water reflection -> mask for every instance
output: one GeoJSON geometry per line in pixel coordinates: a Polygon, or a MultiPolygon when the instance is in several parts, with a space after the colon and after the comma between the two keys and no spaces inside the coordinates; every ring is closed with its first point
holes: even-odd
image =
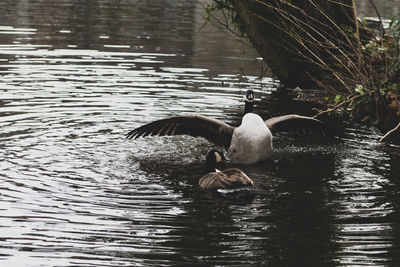
{"type": "Polygon", "coordinates": [[[338,262],[342,264],[388,264],[387,255],[391,254],[393,246],[393,224],[391,219],[394,212],[393,204],[391,200],[387,195],[385,188],[390,184],[390,178],[386,176],[382,176],[382,171],[387,165],[388,155],[379,148],[383,145],[374,142],[379,135],[375,135],[367,130],[360,130],[353,133],[353,138],[347,142],[349,156],[340,160],[339,165],[340,167],[336,173],[337,179],[329,182],[336,196],[335,203],[335,218],[338,223],[335,235],[340,248],[337,252],[339,256],[338,262]]]}
{"type": "MultiPolygon", "coordinates": [[[[394,16],[397,16],[400,12],[400,1],[398,0],[393,0],[389,1],[383,0],[374,0],[373,2],[375,5],[381,17],[385,19],[390,19],[394,16]]],[[[377,17],[376,11],[370,0],[356,0],[357,12],[359,16],[364,17],[377,17]]]]}
{"type": "Polygon", "coordinates": [[[202,24],[202,7],[196,1],[145,1],[140,5],[133,1],[83,1],[64,0],[60,1],[0,1],[3,14],[0,19],[0,199],[0,266],[42,265],[47,266],[107,266],[126,265],[145,266],[208,265],[319,265],[399,265],[399,187],[398,146],[377,143],[378,134],[368,129],[347,129],[350,137],[336,140],[302,138],[280,135],[275,138],[275,161],[240,167],[257,183],[249,198],[239,199],[221,198],[198,189],[197,182],[200,176],[204,157],[213,146],[205,141],[189,137],[148,138],[125,142],[124,136],[128,130],[153,120],[179,114],[200,113],[237,125],[241,120],[244,90],[253,88],[264,101],[257,106],[257,111],[265,118],[287,112],[282,103],[267,99],[275,84],[273,79],[256,77],[260,71],[254,50],[238,57],[242,45],[230,42],[210,26],[200,32],[196,31],[202,24]],[[245,67],[247,76],[236,75],[245,67]]]}

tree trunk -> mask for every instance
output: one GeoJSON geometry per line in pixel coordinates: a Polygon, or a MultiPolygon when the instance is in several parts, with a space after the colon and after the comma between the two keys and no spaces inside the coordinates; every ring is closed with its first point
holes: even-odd
{"type": "Polygon", "coordinates": [[[333,87],[338,86],[344,88],[346,81],[342,81],[348,76],[340,74],[344,72],[354,74],[357,68],[357,55],[361,50],[359,45],[358,24],[355,19],[355,13],[352,0],[337,0],[333,1],[321,0],[230,0],[233,8],[236,12],[239,25],[246,34],[255,48],[268,64],[273,72],[282,83],[289,87],[299,86],[305,88],[329,86],[333,87]]]}

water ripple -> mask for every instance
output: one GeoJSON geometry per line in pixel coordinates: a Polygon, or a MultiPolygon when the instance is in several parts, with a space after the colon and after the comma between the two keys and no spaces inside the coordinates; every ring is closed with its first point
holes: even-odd
{"type": "Polygon", "coordinates": [[[196,31],[202,7],[193,1],[146,1],[141,6],[132,2],[100,0],[97,4],[72,0],[23,2],[7,0],[0,3],[4,15],[0,20],[0,92],[0,262],[3,266],[72,266],[166,266],[189,265],[259,266],[390,265],[398,260],[398,229],[399,189],[398,146],[378,143],[379,133],[365,127],[347,128],[348,138],[332,140],[296,139],[282,135],[275,136],[275,161],[240,167],[255,181],[255,188],[245,198],[225,198],[200,190],[197,185],[206,153],[215,146],[202,139],[184,136],[159,138],[155,137],[128,141],[123,138],[128,131],[150,121],[180,114],[202,113],[235,125],[239,125],[243,110],[243,92],[251,87],[263,101],[255,109],[263,116],[280,114],[279,102],[268,99],[276,84],[275,79],[258,77],[260,71],[254,51],[249,56],[237,57],[241,45],[235,46],[216,30],[196,31]],[[237,74],[240,66],[249,73],[237,74]],[[154,16],[160,18],[155,25],[154,16]]]}

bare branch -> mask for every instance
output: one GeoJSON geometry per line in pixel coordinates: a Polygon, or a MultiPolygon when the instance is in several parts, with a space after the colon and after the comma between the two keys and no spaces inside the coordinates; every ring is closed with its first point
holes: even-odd
{"type": "Polygon", "coordinates": [[[400,121],[397,126],[391,130],[387,132],[384,136],[381,137],[379,141],[381,142],[383,141],[394,133],[400,129],[400,121]]]}

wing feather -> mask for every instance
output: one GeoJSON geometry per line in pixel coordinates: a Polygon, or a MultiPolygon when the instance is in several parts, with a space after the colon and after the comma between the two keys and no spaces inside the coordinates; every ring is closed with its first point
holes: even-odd
{"type": "Polygon", "coordinates": [[[182,135],[188,135],[196,137],[200,136],[205,138],[209,141],[221,146],[223,146],[227,149],[229,148],[233,133],[235,128],[219,120],[200,115],[188,115],[186,116],[180,116],[172,117],[155,121],[142,126],[131,131],[125,136],[129,139],[149,136],[182,135]]]}
{"type": "Polygon", "coordinates": [[[291,114],[289,115],[285,115],[271,118],[265,121],[265,123],[270,130],[274,133],[279,132],[296,132],[307,134],[337,135],[340,135],[339,131],[331,128],[321,121],[317,119],[311,117],[303,116],[295,114],[291,114]]]}

